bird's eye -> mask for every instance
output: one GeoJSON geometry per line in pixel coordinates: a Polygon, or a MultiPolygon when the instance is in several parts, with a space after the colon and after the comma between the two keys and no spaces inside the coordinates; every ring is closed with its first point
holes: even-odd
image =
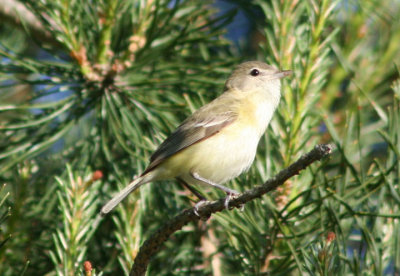
{"type": "Polygon", "coordinates": [[[259,71],[258,69],[253,69],[252,71],[251,69],[250,75],[253,76],[258,76],[260,72],[259,71]]]}

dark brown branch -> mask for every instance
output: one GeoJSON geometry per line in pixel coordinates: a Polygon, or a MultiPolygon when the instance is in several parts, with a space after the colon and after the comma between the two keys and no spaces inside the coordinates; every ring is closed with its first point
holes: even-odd
{"type": "MultiPolygon", "coordinates": [[[[194,208],[184,210],[159,229],[146,240],[141,247],[139,252],[136,257],[130,272],[130,276],[145,275],[150,258],[158,252],[162,244],[174,233],[190,222],[194,222],[204,217],[207,218],[213,213],[219,212],[225,209],[225,198],[206,203],[199,208],[198,211],[199,216],[195,214],[194,208]]],[[[284,169],[261,185],[257,186],[234,197],[229,202],[229,208],[238,207],[275,189],[287,180],[292,177],[299,174],[299,172],[316,161],[320,160],[331,153],[332,147],[329,145],[317,145],[312,151],[302,156],[295,162],[288,167],[284,169]]]]}

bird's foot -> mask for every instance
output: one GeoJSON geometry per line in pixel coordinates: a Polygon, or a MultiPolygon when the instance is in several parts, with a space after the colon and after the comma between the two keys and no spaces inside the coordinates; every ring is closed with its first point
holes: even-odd
{"type": "Polygon", "coordinates": [[[225,208],[225,209],[230,210],[229,207],[229,203],[233,196],[236,196],[240,193],[234,190],[229,190],[231,191],[227,193],[227,198],[226,196],[224,204],[225,208]]]}
{"type": "Polygon", "coordinates": [[[202,200],[200,201],[199,202],[195,204],[194,208],[194,212],[196,216],[198,216],[201,220],[205,221],[209,219],[211,214],[204,215],[200,215],[198,212],[200,207],[204,206],[206,204],[210,202],[206,200],[202,200]]]}

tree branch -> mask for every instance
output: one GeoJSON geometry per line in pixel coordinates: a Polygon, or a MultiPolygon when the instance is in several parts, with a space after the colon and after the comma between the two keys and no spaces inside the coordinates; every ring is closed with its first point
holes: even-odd
{"type": "Polygon", "coordinates": [[[53,37],[51,33],[46,30],[43,26],[40,20],[22,3],[18,1],[14,0],[0,0],[0,22],[6,22],[22,30],[26,28],[35,40],[49,43],[50,44],[58,46],[60,45],[58,41],[53,37]]]}
{"type": "MultiPolygon", "coordinates": [[[[198,208],[197,213],[200,215],[196,215],[194,208],[184,210],[151,235],[142,245],[135,259],[130,272],[130,276],[140,276],[145,274],[151,257],[157,253],[161,247],[162,244],[174,233],[190,222],[194,222],[204,217],[208,218],[212,214],[226,209],[224,205],[225,201],[225,198],[214,201],[208,202],[198,208]]],[[[264,184],[259,185],[236,196],[229,201],[229,208],[240,207],[244,204],[273,190],[284,183],[288,179],[299,174],[299,172],[316,161],[320,160],[331,153],[332,147],[329,145],[317,145],[312,151],[302,156],[295,162],[288,167],[282,170],[276,175],[268,180],[264,184]]]]}

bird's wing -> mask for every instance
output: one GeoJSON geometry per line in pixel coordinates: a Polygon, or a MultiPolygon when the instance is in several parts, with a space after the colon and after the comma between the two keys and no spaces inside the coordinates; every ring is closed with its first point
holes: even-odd
{"type": "Polygon", "coordinates": [[[235,121],[238,115],[234,108],[235,104],[228,99],[224,99],[224,97],[220,97],[209,104],[202,107],[180,125],[158,148],[153,154],[150,159],[150,164],[144,172],[143,175],[152,170],[168,157],[196,143],[208,138],[221,131],[225,127],[229,125],[235,121]]]}

